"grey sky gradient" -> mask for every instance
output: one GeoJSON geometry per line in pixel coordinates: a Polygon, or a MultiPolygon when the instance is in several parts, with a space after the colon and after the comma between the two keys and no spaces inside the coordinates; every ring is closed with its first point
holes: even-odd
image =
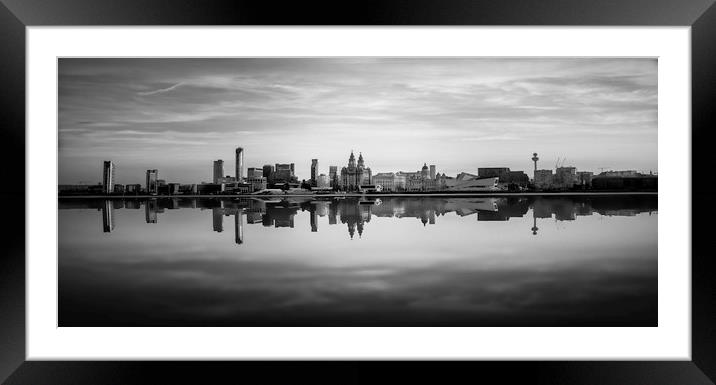
{"type": "Polygon", "coordinates": [[[437,165],[437,171],[453,175],[463,171],[475,173],[478,167],[507,167],[532,173],[531,153],[540,153],[540,168],[553,168],[557,157],[568,158],[564,164],[599,173],[599,168],[657,171],[657,59],[547,58],[219,58],[93,59],[59,58],[59,183],[100,182],[103,159],[117,163],[117,183],[143,183],[145,169],[159,168],[160,178],[173,182],[192,183],[212,180],[212,160],[224,159],[226,174],[234,175],[234,147],[245,148],[245,167],[294,162],[299,179],[309,179],[311,158],[319,158],[319,172],[327,174],[329,165],[345,166],[351,149],[362,152],[372,172],[416,171],[425,163],[437,165]]]}

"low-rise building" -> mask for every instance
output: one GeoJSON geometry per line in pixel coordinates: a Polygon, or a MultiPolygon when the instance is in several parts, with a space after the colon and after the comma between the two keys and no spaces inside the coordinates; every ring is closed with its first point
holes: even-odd
{"type": "Polygon", "coordinates": [[[373,183],[377,188],[379,185],[379,189],[384,192],[398,192],[405,191],[406,187],[406,175],[402,173],[379,173],[373,176],[373,183]]]}
{"type": "Polygon", "coordinates": [[[552,189],[553,179],[553,174],[552,170],[535,170],[534,175],[534,185],[536,189],[541,190],[547,190],[552,189]]]}
{"type": "Polygon", "coordinates": [[[576,184],[581,186],[584,187],[591,187],[592,183],[593,176],[593,172],[583,171],[578,171],[576,174],[576,184]]]}
{"type": "Polygon", "coordinates": [[[251,186],[251,192],[259,191],[264,190],[267,188],[267,180],[265,177],[261,176],[256,176],[259,175],[255,173],[252,177],[251,174],[247,177],[245,182],[251,186]]]}

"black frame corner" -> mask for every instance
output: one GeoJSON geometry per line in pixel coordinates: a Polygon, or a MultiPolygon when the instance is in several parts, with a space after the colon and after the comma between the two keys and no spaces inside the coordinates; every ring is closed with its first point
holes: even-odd
{"type": "Polygon", "coordinates": [[[4,89],[0,94],[2,142],[6,147],[1,153],[5,183],[0,186],[1,198],[9,202],[0,268],[0,378],[8,384],[41,384],[114,383],[180,383],[233,382],[248,375],[274,382],[299,379],[349,383],[388,379],[403,382],[409,375],[444,382],[462,375],[475,379],[497,375],[501,383],[600,384],[713,384],[716,380],[716,271],[709,248],[707,219],[716,211],[708,202],[713,191],[707,176],[714,163],[706,147],[710,145],[716,114],[716,9],[713,0],[677,0],[597,2],[587,0],[499,1],[474,0],[416,1],[405,0],[328,2],[323,0],[295,2],[280,6],[270,2],[215,0],[208,1],[184,0],[174,1],[150,0],[0,0],[0,79],[4,89]],[[329,364],[285,362],[272,364],[260,362],[68,362],[26,361],[25,321],[25,205],[25,169],[16,166],[25,156],[25,81],[26,27],[45,25],[431,25],[528,25],[691,26],[692,85],[692,180],[699,176],[698,184],[692,183],[692,220],[692,361],[600,362],[574,361],[552,362],[443,362],[436,364],[389,362],[333,362],[329,364]],[[377,377],[376,370],[381,371],[388,367],[392,373],[377,377]],[[699,207],[699,215],[693,215],[693,207],[699,207]]]}

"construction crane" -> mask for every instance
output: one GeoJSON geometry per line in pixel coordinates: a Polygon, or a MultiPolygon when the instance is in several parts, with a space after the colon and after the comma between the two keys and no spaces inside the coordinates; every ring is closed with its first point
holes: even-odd
{"type": "Polygon", "coordinates": [[[558,157],[556,162],[555,165],[555,169],[559,168],[564,166],[564,162],[566,161],[566,157],[564,158],[562,158],[558,157]]]}

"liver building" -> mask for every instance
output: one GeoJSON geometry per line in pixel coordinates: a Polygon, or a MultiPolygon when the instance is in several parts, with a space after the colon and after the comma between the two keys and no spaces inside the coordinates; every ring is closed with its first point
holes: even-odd
{"type": "Polygon", "coordinates": [[[360,152],[357,164],[352,150],[349,159],[348,166],[341,169],[340,180],[341,189],[345,191],[358,191],[361,185],[367,185],[371,184],[371,168],[365,167],[364,160],[360,152]]]}

